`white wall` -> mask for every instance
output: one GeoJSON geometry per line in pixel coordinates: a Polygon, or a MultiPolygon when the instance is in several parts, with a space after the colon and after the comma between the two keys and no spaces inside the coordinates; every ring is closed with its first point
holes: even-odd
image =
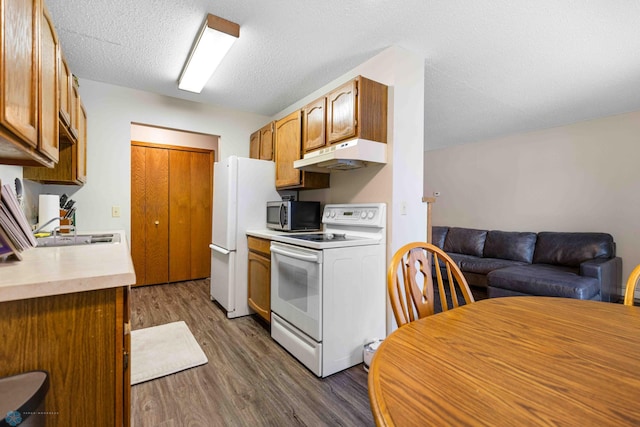
{"type": "Polygon", "coordinates": [[[0,165],[0,182],[4,185],[11,185],[13,189],[15,178],[20,178],[21,180],[23,175],[22,172],[22,167],[5,165],[0,165]]]}
{"type": "Polygon", "coordinates": [[[640,111],[570,125],[425,152],[425,196],[431,196],[435,190],[441,193],[433,207],[433,225],[443,225],[519,231],[582,231],[605,232],[612,234],[617,244],[617,254],[623,259],[623,286],[632,268],[640,262],[640,170],[637,163],[640,158],[640,111]]]}
{"type": "MultiPolygon", "coordinates": [[[[80,79],[80,94],[88,114],[87,184],[81,187],[73,186],[27,184],[32,204],[38,193],[67,194],[77,201],[76,219],[79,230],[102,230],[125,229],[129,236],[130,224],[130,147],[132,122],[219,136],[219,159],[230,155],[249,156],[249,134],[267,121],[267,117],[168,97],[92,81],[80,79]],[[111,218],[111,206],[121,206],[121,218],[111,218]]],[[[5,180],[22,174],[20,168],[0,166],[0,176],[5,180]]]]}
{"type": "MultiPolygon", "coordinates": [[[[366,168],[331,172],[330,188],[323,190],[300,191],[300,200],[318,200],[324,203],[344,203],[383,202],[387,204],[387,263],[398,248],[411,241],[426,241],[426,204],[422,202],[423,190],[424,108],[424,58],[394,45],[335,80],[298,101],[276,115],[271,119],[278,119],[320,97],[352,78],[361,75],[389,86],[388,100],[389,104],[387,154],[389,162],[385,165],[371,165],[366,168]],[[406,204],[406,214],[400,214],[402,203],[406,204]]],[[[387,315],[387,333],[394,329],[393,316],[389,309],[387,315]]]]}
{"type": "Polygon", "coordinates": [[[424,58],[396,46],[386,49],[374,57],[283,110],[271,119],[277,119],[309,103],[356,76],[361,75],[389,86],[388,147],[388,163],[384,165],[370,165],[366,168],[331,172],[330,188],[325,190],[300,191],[301,200],[319,200],[325,203],[385,202],[387,206],[388,226],[388,260],[394,251],[407,242],[426,239],[426,204],[422,203],[423,189],[424,79],[424,58]],[[401,202],[407,203],[406,215],[399,215],[401,202]]]}

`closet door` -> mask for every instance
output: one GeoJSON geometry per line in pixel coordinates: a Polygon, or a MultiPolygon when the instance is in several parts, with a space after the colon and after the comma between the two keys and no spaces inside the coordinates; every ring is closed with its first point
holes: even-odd
{"type": "Polygon", "coordinates": [[[191,246],[191,278],[196,279],[209,277],[211,272],[211,251],[209,247],[212,237],[212,216],[213,152],[191,152],[190,160],[191,170],[191,236],[190,240],[191,246]]]}
{"type": "Polygon", "coordinates": [[[132,256],[136,273],[136,284],[150,284],[167,283],[169,279],[168,257],[169,229],[168,179],[169,169],[169,161],[168,150],[145,147],[131,146],[132,171],[131,200],[131,226],[132,256]]]}
{"type": "Polygon", "coordinates": [[[146,222],[145,226],[146,238],[146,269],[145,273],[146,279],[145,284],[167,283],[169,278],[168,260],[169,250],[168,246],[169,230],[168,179],[168,150],[147,148],[146,155],[145,183],[146,195],[145,199],[146,209],[146,222]]]}
{"type": "Polygon", "coordinates": [[[170,150],[169,159],[169,194],[170,216],[169,249],[169,282],[191,280],[191,231],[192,227],[191,220],[191,153],[187,151],[170,150]]]}
{"type": "Polygon", "coordinates": [[[136,285],[145,284],[146,278],[146,256],[145,254],[146,242],[145,224],[146,220],[146,193],[145,188],[146,160],[146,148],[132,145],[131,148],[131,249],[132,259],[136,275],[136,285]]]}
{"type": "Polygon", "coordinates": [[[209,277],[211,258],[209,246],[211,239],[212,198],[213,176],[212,169],[214,151],[172,146],[159,146],[136,142],[131,145],[131,250],[138,285],[142,285],[175,282],[209,277]]]}

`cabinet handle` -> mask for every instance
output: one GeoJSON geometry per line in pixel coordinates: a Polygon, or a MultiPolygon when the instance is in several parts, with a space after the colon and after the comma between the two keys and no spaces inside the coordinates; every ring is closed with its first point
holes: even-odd
{"type": "Polygon", "coordinates": [[[157,226],[159,225],[159,221],[157,220],[153,223],[157,226]]]}

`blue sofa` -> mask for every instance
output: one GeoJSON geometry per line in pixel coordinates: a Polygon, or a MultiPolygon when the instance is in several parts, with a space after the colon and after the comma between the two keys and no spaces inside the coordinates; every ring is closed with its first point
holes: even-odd
{"type": "Polygon", "coordinates": [[[432,231],[432,242],[450,255],[459,266],[471,287],[487,288],[488,298],[507,296],[526,295],[550,296],[617,302],[621,294],[622,261],[615,253],[615,243],[612,236],[606,233],[544,232],[513,232],[440,226],[433,226],[432,231]]]}

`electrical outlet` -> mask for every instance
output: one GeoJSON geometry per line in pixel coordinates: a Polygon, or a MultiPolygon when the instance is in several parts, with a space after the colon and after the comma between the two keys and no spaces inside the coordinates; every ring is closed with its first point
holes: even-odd
{"type": "Polygon", "coordinates": [[[112,206],[112,217],[116,218],[120,217],[121,213],[120,212],[120,207],[118,206],[112,206]]]}

